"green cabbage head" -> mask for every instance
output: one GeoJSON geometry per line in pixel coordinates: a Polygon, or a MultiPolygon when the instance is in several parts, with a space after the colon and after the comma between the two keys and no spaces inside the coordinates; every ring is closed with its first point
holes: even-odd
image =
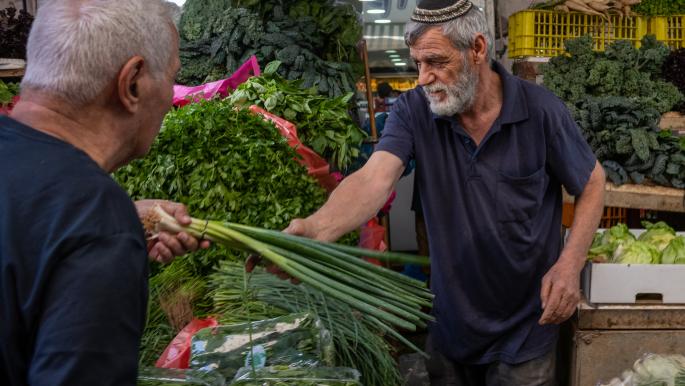
{"type": "Polygon", "coordinates": [[[659,264],[661,259],[661,253],[656,247],[648,243],[641,241],[636,241],[631,243],[625,244],[618,248],[617,249],[614,258],[616,263],[625,264],[659,264]]]}
{"type": "Polygon", "coordinates": [[[670,242],[667,247],[663,250],[662,255],[661,264],[685,264],[685,236],[675,236],[670,242]]]}
{"type": "Polygon", "coordinates": [[[653,224],[647,221],[643,221],[642,224],[647,230],[639,236],[638,240],[648,243],[656,247],[660,252],[664,250],[675,236],[675,230],[662,221],[653,224]]]}

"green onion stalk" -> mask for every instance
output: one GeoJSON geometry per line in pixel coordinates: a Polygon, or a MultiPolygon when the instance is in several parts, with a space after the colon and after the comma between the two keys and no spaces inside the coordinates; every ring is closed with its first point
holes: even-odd
{"type": "Polygon", "coordinates": [[[192,218],[190,226],[182,226],[160,207],[155,207],[144,221],[146,231],[154,235],[162,231],[175,233],[186,232],[197,238],[203,238],[227,247],[258,254],[292,277],[320,291],[326,295],[341,301],[365,315],[383,330],[396,337],[402,338],[391,326],[411,331],[425,327],[427,322],[435,320],[421,309],[431,306],[433,296],[424,283],[383,267],[374,265],[360,258],[365,256],[378,258],[383,261],[427,265],[429,258],[399,253],[384,253],[319,241],[269,230],[232,223],[226,223],[192,218]]]}

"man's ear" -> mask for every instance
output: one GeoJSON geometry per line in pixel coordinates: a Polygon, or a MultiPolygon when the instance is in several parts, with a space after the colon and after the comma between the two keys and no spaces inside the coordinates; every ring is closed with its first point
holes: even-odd
{"type": "Polygon", "coordinates": [[[485,62],[487,56],[487,52],[488,48],[486,39],[484,35],[479,33],[477,34],[472,47],[471,48],[475,64],[477,65],[485,62]]]}
{"type": "Polygon", "coordinates": [[[144,59],[139,56],[134,56],[126,62],[119,73],[117,81],[117,87],[118,97],[124,108],[130,112],[133,113],[138,110],[140,103],[140,97],[139,93],[140,89],[140,80],[146,64],[144,59]]]}

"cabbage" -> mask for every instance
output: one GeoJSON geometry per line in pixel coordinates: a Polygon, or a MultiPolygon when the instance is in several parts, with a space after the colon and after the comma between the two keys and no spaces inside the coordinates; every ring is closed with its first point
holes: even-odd
{"type": "Polygon", "coordinates": [[[616,245],[635,240],[635,236],[630,232],[626,224],[619,223],[603,232],[601,240],[601,244],[616,244],[616,245]]]}
{"type": "Polygon", "coordinates": [[[675,236],[670,242],[667,247],[663,250],[662,255],[661,264],[685,264],[685,237],[681,236],[675,236]]]}
{"type": "Polygon", "coordinates": [[[623,245],[635,241],[635,237],[629,230],[626,224],[618,224],[600,233],[596,233],[593,239],[593,242],[588,253],[588,258],[594,262],[608,262],[612,261],[616,250],[623,245]]]}
{"type": "Polygon", "coordinates": [[[641,234],[638,240],[648,243],[656,247],[660,252],[664,250],[675,236],[675,230],[662,221],[653,224],[647,221],[643,221],[642,224],[647,230],[641,234]]]}
{"type": "Polygon", "coordinates": [[[631,243],[625,244],[616,249],[614,256],[615,263],[628,264],[659,264],[661,255],[658,249],[654,246],[648,243],[641,241],[636,241],[631,243]]]}

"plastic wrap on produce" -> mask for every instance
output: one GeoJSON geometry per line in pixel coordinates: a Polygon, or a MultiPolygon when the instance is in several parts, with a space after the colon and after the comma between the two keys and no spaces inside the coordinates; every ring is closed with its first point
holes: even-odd
{"type": "Polygon", "coordinates": [[[605,383],[599,381],[598,386],[685,386],[685,356],[681,355],[671,355],[645,354],[642,358],[636,361],[632,369],[624,371],[620,378],[616,377],[605,383]]]}
{"type": "Polygon", "coordinates": [[[332,339],[328,330],[324,329],[319,319],[307,314],[292,314],[281,317],[254,322],[208,328],[201,330],[195,334],[192,340],[190,365],[192,369],[217,370],[229,379],[234,377],[240,367],[258,368],[277,365],[307,367],[331,364],[333,356],[333,348],[332,339]]]}
{"type": "Polygon", "coordinates": [[[181,369],[165,369],[150,367],[140,369],[138,375],[137,386],[164,386],[185,385],[208,386],[223,386],[226,384],[224,376],[214,371],[204,371],[181,369]]]}
{"type": "Polygon", "coordinates": [[[236,375],[231,385],[250,386],[284,386],[288,385],[297,386],[360,386],[360,374],[357,370],[349,368],[318,367],[308,368],[300,368],[284,366],[271,366],[254,370],[248,367],[241,368],[236,375]]]}

